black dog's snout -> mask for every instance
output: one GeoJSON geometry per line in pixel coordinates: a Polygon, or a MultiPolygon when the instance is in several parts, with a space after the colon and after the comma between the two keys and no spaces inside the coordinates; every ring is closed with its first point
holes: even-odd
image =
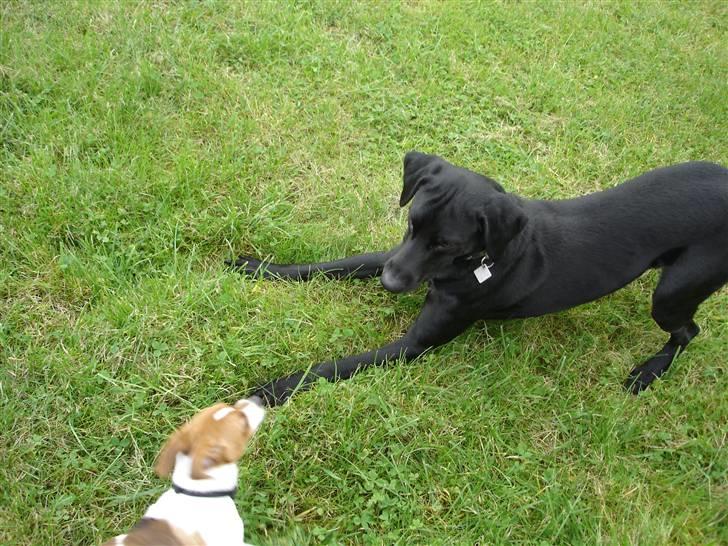
{"type": "Polygon", "coordinates": [[[393,274],[390,270],[385,270],[382,275],[380,279],[382,284],[385,289],[391,292],[397,293],[403,291],[406,285],[402,281],[402,280],[393,274]]]}
{"type": "Polygon", "coordinates": [[[384,288],[389,291],[395,293],[405,292],[412,289],[415,284],[415,280],[411,274],[405,271],[395,263],[390,260],[389,262],[385,263],[380,281],[384,288]]]}

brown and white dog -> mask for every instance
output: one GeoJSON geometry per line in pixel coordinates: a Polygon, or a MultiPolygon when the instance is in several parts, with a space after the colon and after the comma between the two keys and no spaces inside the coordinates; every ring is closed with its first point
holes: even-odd
{"type": "Polygon", "coordinates": [[[171,436],[161,450],[155,468],[156,473],[161,477],[172,475],[172,487],[148,508],[144,516],[128,534],[120,535],[104,544],[104,546],[120,545],[129,546],[244,546],[244,525],[237,511],[233,498],[236,492],[238,473],[237,462],[266,415],[259,398],[239,400],[232,406],[220,403],[201,411],[171,436]]]}

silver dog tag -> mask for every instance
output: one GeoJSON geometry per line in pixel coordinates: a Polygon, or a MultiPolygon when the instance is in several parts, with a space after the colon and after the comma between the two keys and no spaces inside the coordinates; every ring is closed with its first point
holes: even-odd
{"type": "Polygon", "coordinates": [[[491,271],[485,263],[481,263],[481,265],[473,271],[479,284],[481,284],[490,278],[492,275],[491,271]]]}

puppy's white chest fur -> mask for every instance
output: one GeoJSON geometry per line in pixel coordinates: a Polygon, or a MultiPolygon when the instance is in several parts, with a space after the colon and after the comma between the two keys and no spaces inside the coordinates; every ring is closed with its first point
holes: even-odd
{"type": "Polygon", "coordinates": [[[149,507],[144,517],[163,520],[187,534],[192,535],[198,534],[203,540],[206,546],[244,546],[244,525],[237,511],[234,501],[229,497],[217,497],[213,498],[195,497],[177,493],[170,489],[160,497],[157,502],[149,507]]]}
{"type": "MultiPolygon", "coordinates": [[[[148,509],[143,517],[164,520],[174,527],[190,535],[198,534],[203,540],[206,546],[244,546],[244,526],[231,496],[199,497],[176,492],[171,489],[166,492],[148,509]]],[[[172,480],[177,487],[203,494],[235,490],[237,483],[238,470],[236,465],[231,463],[213,468],[208,471],[209,479],[201,480],[190,479],[191,458],[178,452],[172,480]]]]}

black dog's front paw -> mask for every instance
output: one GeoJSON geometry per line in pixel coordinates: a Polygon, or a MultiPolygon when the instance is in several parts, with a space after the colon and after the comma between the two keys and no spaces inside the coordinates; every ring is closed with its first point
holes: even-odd
{"type": "Polygon", "coordinates": [[[250,275],[255,275],[261,271],[262,261],[245,255],[241,255],[235,260],[225,260],[226,265],[235,269],[242,273],[250,275]]]}
{"type": "Polygon", "coordinates": [[[672,361],[673,355],[658,355],[637,366],[630,373],[624,384],[624,388],[633,394],[636,395],[646,389],[668,369],[672,361]]]}
{"type": "Polygon", "coordinates": [[[310,378],[304,378],[304,373],[297,373],[271,382],[264,385],[254,392],[252,396],[257,396],[261,398],[267,407],[273,407],[285,403],[298,389],[303,388],[311,382],[310,378]]]}

